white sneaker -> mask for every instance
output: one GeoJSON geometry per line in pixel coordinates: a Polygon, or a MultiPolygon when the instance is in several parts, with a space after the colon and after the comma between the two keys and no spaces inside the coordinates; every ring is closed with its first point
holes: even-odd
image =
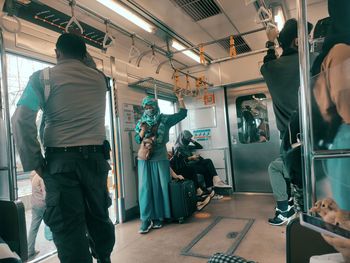
{"type": "Polygon", "coordinates": [[[228,185],[223,182],[221,178],[217,175],[213,177],[213,182],[214,188],[222,188],[231,189],[231,186],[228,185]]]}
{"type": "Polygon", "coordinates": [[[231,186],[230,186],[226,184],[222,181],[217,181],[219,182],[214,183],[214,187],[219,188],[227,188],[231,189],[231,186]]]}

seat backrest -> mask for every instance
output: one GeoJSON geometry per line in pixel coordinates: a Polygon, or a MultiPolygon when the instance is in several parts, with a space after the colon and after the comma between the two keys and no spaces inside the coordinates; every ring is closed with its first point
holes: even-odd
{"type": "Polygon", "coordinates": [[[16,252],[23,261],[26,261],[28,257],[27,238],[26,224],[25,217],[25,211],[23,203],[19,200],[15,201],[8,201],[0,200],[0,235],[2,238],[8,245],[12,251],[16,252]]]}
{"type": "Polygon", "coordinates": [[[287,263],[309,263],[310,257],[316,255],[320,255],[334,253],[337,251],[331,246],[325,242],[321,235],[317,232],[310,229],[304,227],[300,225],[299,218],[296,218],[290,222],[287,226],[286,235],[286,249],[287,263]]]}

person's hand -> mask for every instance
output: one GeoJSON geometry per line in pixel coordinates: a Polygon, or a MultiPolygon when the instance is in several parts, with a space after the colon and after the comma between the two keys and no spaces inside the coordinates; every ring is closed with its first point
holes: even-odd
{"type": "Polygon", "coordinates": [[[268,41],[273,42],[276,40],[279,34],[278,29],[274,27],[269,27],[266,29],[266,33],[268,40],[268,41]]]}
{"type": "MultiPolygon", "coordinates": [[[[325,199],[317,201],[314,206],[310,210],[310,212],[314,212],[319,214],[325,222],[338,225],[343,228],[350,230],[350,212],[346,211],[340,209],[334,200],[330,198],[325,198],[325,199]]],[[[346,263],[350,263],[350,239],[341,238],[333,237],[326,235],[322,235],[326,242],[332,246],[343,255],[344,259],[346,263]]]]}
{"type": "Polygon", "coordinates": [[[181,175],[177,175],[176,179],[180,180],[184,180],[185,178],[181,175]]]}
{"type": "Polygon", "coordinates": [[[183,95],[180,88],[178,89],[174,92],[175,94],[178,99],[178,100],[183,99],[183,95]]]}
{"type": "Polygon", "coordinates": [[[346,263],[350,263],[350,239],[343,238],[339,238],[333,237],[326,235],[322,235],[326,242],[330,244],[332,246],[339,252],[343,255],[345,262],[346,263]]]}
{"type": "Polygon", "coordinates": [[[146,130],[147,132],[148,127],[147,123],[142,123],[141,126],[141,130],[145,132],[146,130]]]}

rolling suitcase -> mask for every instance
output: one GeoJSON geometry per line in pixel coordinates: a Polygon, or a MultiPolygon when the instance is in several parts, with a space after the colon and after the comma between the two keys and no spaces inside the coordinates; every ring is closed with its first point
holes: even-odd
{"type": "Polygon", "coordinates": [[[196,191],[193,181],[189,180],[185,180],[181,181],[171,181],[169,184],[169,191],[171,208],[172,216],[175,220],[178,220],[180,224],[196,210],[196,206],[197,202],[196,191]]]}
{"type": "Polygon", "coordinates": [[[8,201],[0,200],[0,209],[1,213],[0,218],[0,235],[2,239],[6,242],[12,251],[16,252],[23,261],[26,261],[28,257],[27,240],[27,236],[25,216],[25,211],[23,203],[19,200],[15,201],[8,201]]]}

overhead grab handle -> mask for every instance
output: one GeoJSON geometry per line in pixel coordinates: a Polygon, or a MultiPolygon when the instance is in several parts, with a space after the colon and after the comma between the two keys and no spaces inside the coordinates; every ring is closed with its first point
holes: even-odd
{"type": "Polygon", "coordinates": [[[201,64],[205,64],[206,61],[205,60],[204,53],[204,49],[203,45],[201,45],[199,46],[200,56],[200,62],[201,64]]]}
{"type": "Polygon", "coordinates": [[[234,36],[232,34],[230,37],[230,57],[233,58],[231,57],[236,57],[237,53],[236,49],[235,44],[234,36]]]}
{"type": "Polygon", "coordinates": [[[266,23],[274,21],[273,20],[273,16],[271,11],[262,6],[261,6],[258,11],[255,20],[255,22],[258,24],[266,23]],[[267,18],[264,18],[265,17],[267,18]]]}
{"type": "Polygon", "coordinates": [[[108,32],[108,28],[109,20],[105,20],[106,30],[105,35],[103,41],[103,48],[106,49],[111,46],[114,45],[114,39],[112,35],[108,32]],[[110,41],[107,45],[108,40],[110,40],[110,41]]]}
{"type": "Polygon", "coordinates": [[[160,63],[159,64],[159,60],[156,58],[155,54],[155,50],[153,45],[152,48],[152,54],[150,58],[150,64],[155,66],[158,67],[160,63]]]}
{"type": "Polygon", "coordinates": [[[76,24],[79,29],[81,34],[83,34],[84,31],[80,23],[75,16],[74,10],[76,3],[76,1],[75,0],[71,0],[69,4],[71,6],[71,10],[72,16],[68,23],[67,24],[65,30],[67,32],[69,32],[69,27],[74,23],[76,24]]]}
{"type": "Polygon", "coordinates": [[[20,32],[22,27],[19,18],[14,15],[12,15],[4,13],[4,14],[1,15],[0,20],[0,26],[5,30],[8,32],[16,34],[20,32]],[[14,21],[15,25],[16,26],[12,27],[11,28],[6,25],[4,21],[5,19],[5,17],[10,18],[14,21]]]}
{"type": "Polygon", "coordinates": [[[135,43],[134,37],[136,36],[132,35],[131,37],[132,41],[132,43],[129,53],[129,63],[131,63],[133,59],[138,57],[140,56],[140,52],[138,48],[136,48],[135,43]]]}

